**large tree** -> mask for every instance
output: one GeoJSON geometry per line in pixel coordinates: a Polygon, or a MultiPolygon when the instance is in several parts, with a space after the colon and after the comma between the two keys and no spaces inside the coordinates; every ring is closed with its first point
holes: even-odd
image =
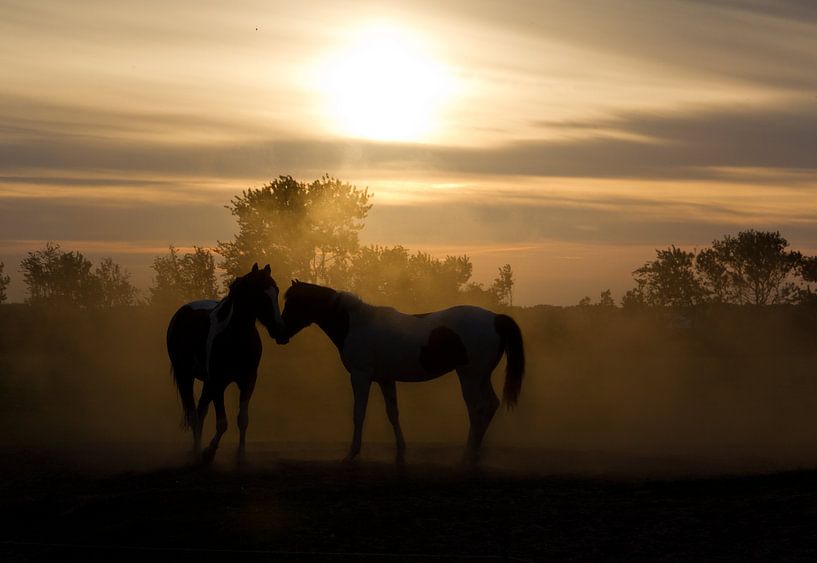
{"type": "Polygon", "coordinates": [[[223,267],[232,278],[245,273],[254,262],[269,263],[276,278],[286,280],[294,277],[319,283],[337,285],[346,273],[352,257],[359,249],[358,235],[370,208],[368,191],[328,176],[323,177],[310,183],[300,182],[289,176],[281,176],[260,188],[252,188],[235,197],[227,207],[237,219],[239,230],[232,241],[218,243],[218,252],[224,258],[223,267]]]}
{"type": "Polygon", "coordinates": [[[739,233],[735,236],[727,235],[722,239],[713,241],[711,248],[700,252],[695,263],[704,286],[715,300],[741,304],[764,305],[791,302],[798,294],[794,277],[800,269],[804,257],[798,252],[788,250],[789,243],[779,232],[747,230],[739,233]]]}
{"type": "Polygon", "coordinates": [[[155,273],[154,278],[154,285],[150,289],[150,302],[162,306],[177,306],[190,301],[205,299],[216,299],[218,295],[218,286],[215,273],[215,262],[212,253],[208,250],[197,246],[193,246],[193,252],[181,254],[175,246],[170,245],[168,255],[154,257],[153,268],[155,273]]]}

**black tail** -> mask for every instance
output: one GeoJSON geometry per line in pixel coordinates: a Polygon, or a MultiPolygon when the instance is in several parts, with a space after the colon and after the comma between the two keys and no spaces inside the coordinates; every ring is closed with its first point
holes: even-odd
{"type": "Polygon", "coordinates": [[[188,428],[192,429],[195,425],[197,415],[194,396],[194,376],[191,368],[192,362],[183,361],[184,353],[181,348],[176,328],[177,314],[171,320],[167,332],[166,341],[168,353],[171,363],[171,373],[181,401],[183,410],[182,428],[188,428]]]}
{"type": "Polygon", "coordinates": [[[171,364],[171,372],[181,400],[183,411],[182,428],[188,429],[192,429],[195,423],[196,416],[197,416],[194,397],[194,378],[186,374],[181,376],[178,370],[171,364]]]}
{"type": "Polygon", "coordinates": [[[502,340],[504,351],[506,355],[506,374],[503,391],[503,401],[507,409],[511,409],[516,405],[521,388],[525,367],[525,359],[523,341],[520,329],[516,322],[509,316],[499,313],[495,318],[495,327],[502,340]]]}

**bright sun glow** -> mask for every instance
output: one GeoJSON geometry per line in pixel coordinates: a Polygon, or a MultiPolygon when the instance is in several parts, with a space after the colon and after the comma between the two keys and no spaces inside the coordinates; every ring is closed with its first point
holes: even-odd
{"type": "Polygon", "coordinates": [[[444,66],[430,55],[420,40],[401,28],[381,25],[364,29],[355,34],[353,42],[330,58],[323,88],[330,117],[339,132],[346,135],[377,140],[400,141],[426,141],[432,139],[439,130],[442,104],[452,91],[450,74],[444,66]]]}

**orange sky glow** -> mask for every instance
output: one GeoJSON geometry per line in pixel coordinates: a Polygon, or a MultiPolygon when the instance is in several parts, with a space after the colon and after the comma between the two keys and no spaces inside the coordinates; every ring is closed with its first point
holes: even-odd
{"type": "Polygon", "coordinates": [[[142,289],[150,284],[152,258],[169,245],[210,247],[236,230],[225,204],[240,190],[258,186],[283,173],[308,181],[327,173],[375,193],[362,242],[401,245],[438,254],[468,254],[473,260],[475,281],[489,283],[499,266],[510,262],[517,276],[515,304],[571,304],[610,288],[617,299],[632,285],[631,272],[668,245],[699,248],[726,234],[750,228],[780,230],[796,250],[817,254],[817,8],[810,2],[791,0],[544,1],[540,2],[323,2],[243,1],[228,3],[180,1],[0,1],[0,258],[12,278],[9,299],[21,302],[25,292],[17,266],[23,255],[51,240],[95,258],[110,255],[126,267],[142,289]]]}

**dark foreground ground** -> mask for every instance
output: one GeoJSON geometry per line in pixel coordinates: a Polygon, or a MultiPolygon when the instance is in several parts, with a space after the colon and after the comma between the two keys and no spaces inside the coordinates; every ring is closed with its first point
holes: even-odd
{"type": "MultiPolygon", "coordinates": [[[[293,450],[255,445],[249,463],[236,467],[231,448],[222,448],[219,461],[211,468],[185,464],[179,457],[129,463],[121,452],[90,449],[69,454],[12,448],[0,449],[0,505],[3,515],[0,531],[0,558],[4,561],[50,560],[225,561],[288,560],[364,561],[597,560],[817,560],[817,471],[700,478],[571,477],[492,466],[470,474],[449,463],[456,451],[439,449],[401,469],[372,453],[354,467],[293,450]],[[124,470],[128,463],[140,469],[124,470]]],[[[508,452],[516,460],[541,457],[545,452],[508,452]]],[[[135,461],[140,455],[137,447],[129,452],[135,461]]],[[[493,451],[494,459],[503,457],[503,451],[493,451]]]]}

